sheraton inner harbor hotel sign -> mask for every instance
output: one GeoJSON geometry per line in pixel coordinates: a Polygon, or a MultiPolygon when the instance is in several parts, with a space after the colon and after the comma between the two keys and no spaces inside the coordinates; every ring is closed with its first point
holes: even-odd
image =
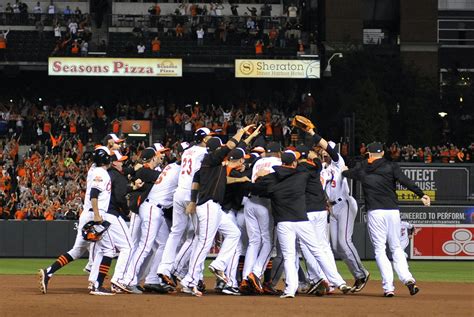
{"type": "Polygon", "coordinates": [[[131,77],[182,77],[182,59],[177,59],[127,58],[77,58],[49,57],[48,74],[51,76],[108,76],[131,77]]]}
{"type": "Polygon", "coordinates": [[[255,60],[249,60],[237,59],[235,62],[235,77],[240,78],[290,78],[315,79],[320,78],[320,60],[267,60],[263,59],[255,60]]]}

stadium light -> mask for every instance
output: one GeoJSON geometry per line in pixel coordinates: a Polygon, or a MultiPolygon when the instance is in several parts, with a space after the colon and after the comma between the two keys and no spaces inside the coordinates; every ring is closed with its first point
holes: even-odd
{"type": "Polygon", "coordinates": [[[443,118],[449,114],[445,112],[439,112],[438,115],[442,118],[443,118]]]}
{"type": "Polygon", "coordinates": [[[329,59],[327,65],[327,66],[324,72],[323,71],[323,76],[326,77],[330,77],[332,76],[331,67],[331,62],[333,58],[337,56],[337,57],[342,58],[343,56],[343,54],[341,53],[334,53],[329,59]]]}

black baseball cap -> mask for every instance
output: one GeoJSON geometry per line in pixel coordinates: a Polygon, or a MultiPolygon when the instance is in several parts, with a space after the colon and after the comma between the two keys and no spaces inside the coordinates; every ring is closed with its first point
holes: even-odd
{"type": "Polygon", "coordinates": [[[265,150],[268,153],[279,153],[281,151],[281,147],[279,143],[275,142],[270,142],[266,145],[265,150]]]}
{"type": "Polygon", "coordinates": [[[289,165],[296,161],[300,157],[300,153],[299,152],[295,152],[290,150],[287,150],[281,153],[281,160],[284,165],[289,165]]]}
{"type": "Polygon", "coordinates": [[[196,130],[194,134],[194,140],[197,142],[202,142],[203,138],[209,135],[214,135],[214,133],[209,129],[205,127],[204,127],[196,130]]]}
{"type": "Polygon", "coordinates": [[[218,137],[212,137],[207,141],[206,146],[207,144],[207,149],[212,152],[213,151],[217,149],[222,146],[222,142],[220,138],[218,137]]]}
{"type": "Polygon", "coordinates": [[[145,149],[144,149],[141,154],[141,159],[145,162],[147,162],[153,158],[156,154],[156,152],[154,148],[153,147],[149,147],[145,149]]]}
{"type": "Polygon", "coordinates": [[[301,157],[300,158],[302,159],[306,159],[308,156],[310,149],[308,146],[304,145],[299,145],[296,147],[296,151],[300,153],[301,157]]]}
{"type": "Polygon", "coordinates": [[[379,142],[373,142],[368,145],[368,152],[371,153],[380,153],[384,151],[383,146],[383,144],[379,142]]]}
{"type": "Polygon", "coordinates": [[[187,142],[182,142],[178,144],[177,149],[179,153],[182,153],[183,152],[190,147],[190,144],[187,142]]]}
{"type": "Polygon", "coordinates": [[[245,151],[241,148],[238,147],[234,149],[229,153],[229,160],[238,160],[244,158],[245,154],[245,151]]]}

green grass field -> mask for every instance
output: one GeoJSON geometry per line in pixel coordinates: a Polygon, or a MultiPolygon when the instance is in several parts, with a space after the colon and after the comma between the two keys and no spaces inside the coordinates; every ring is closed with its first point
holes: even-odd
{"type": "MultiPolygon", "coordinates": [[[[474,282],[474,261],[409,261],[411,271],[418,281],[447,282],[474,282]]],[[[0,274],[12,275],[17,274],[23,275],[36,274],[38,269],[49,266],[55,259],[40,259],[18,258],[0,258],[0,274]]],[[[82,259],[71,263],[57,273],[63,275],[86,275],[82,270],[86,263],[86,260],[82,259]]],[[[380,280],[380,274],[376,266],[375,261],[364,261],[364,264],[371,273],[371,279],[376,280],[380,280]]],[[[337,264],[340,273],[349,281],[353,278],[348,271],[346,265],[342,262],[338,260],[337,264]]],[[[205,273],[208,278],[212,275],[207,269],[205,273]]]]}

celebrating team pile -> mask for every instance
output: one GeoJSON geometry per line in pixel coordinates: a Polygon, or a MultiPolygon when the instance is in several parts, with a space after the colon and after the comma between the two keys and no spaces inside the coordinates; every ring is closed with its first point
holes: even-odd
{"type": "Polygon", "coordinates": [[[400,245],[400,217],[394,189],[397,181],[418,195],[426,206],[430,204],[429,198],[401,172],[397,164],[384,160],[382,144],[378,143],[369,144],[369,159],[348,170],[343,159],[335,149],[335,143],[327,141],[316,133],[314,125],[304,117],[296,116],[293,125],[306,131],[308,143],[283,152],[278,143],[266,142],[259,134],[262,126],[249,125],[241,129],[225,144],[207,128],[200,128],[194,134],[194,144],[182,143],[178,146],[177,160],[163,167],[166,149],[158,142],[143,150],[134,169],[125,171],[123,164],[128,158],[120,153],[120,144],[125,141],[110,133],[102,145],[95,148],[92,165],[88,171],[86,194],[75,243],[71,250],[63,254],[49,267],[39,271],[41,292],[46,294],[50,280],[56,271],[89,251],[89,289],[91,295],[114,295],[118,293],[140,294],[144,292],[173,293],[178,291],[200,297],[206,293],[203,274],[206,259],[219,232],[223,239],[219,252],[208,268],[216,277],[215,291],[227,295],[277,295],[285,299],[304,293],[320,296],[339,291],[344,294],[360,292],[368,282],[370,274],[363,265],[351,239],[358,203],[350,196],[347,177],[361,182],[368,211],[368,229],[375,251],[376,262],[382,274],[382,284],[385,298],[394,296],[393,271],[385,249],[388,242],[397,274],[413,296],[419,291],[400,245]],[[337,270],[334,253],[346,263],[355,280],[353,287],[347,284],[337,270]],[[117,252],[118,256],[110,289],[104,288],[104,279],[117,252]],[[282,292],[275,289],[284,271],[286,286],[282,292]],[[300,265],[300,256],[306,261],[306,273],[300,265]],[[130,216],[130,226],[124,221],[130,216]]]}

